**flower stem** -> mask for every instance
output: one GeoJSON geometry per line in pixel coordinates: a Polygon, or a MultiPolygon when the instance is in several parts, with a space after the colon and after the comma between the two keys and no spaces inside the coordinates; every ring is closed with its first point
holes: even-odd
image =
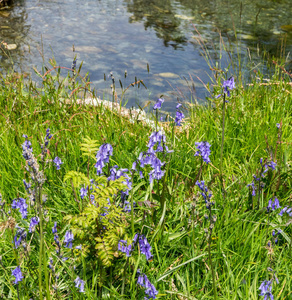
{"type": "Polygon", "coordinates": [[[224,142],[225,126],[225,98],[226,96],[224,92],[223,96],[223,100],[222,115],[222,135],[221,144],[220,161],[220,177],[223,184],[222,170],[223,160],[223,154],[224,142]]]}

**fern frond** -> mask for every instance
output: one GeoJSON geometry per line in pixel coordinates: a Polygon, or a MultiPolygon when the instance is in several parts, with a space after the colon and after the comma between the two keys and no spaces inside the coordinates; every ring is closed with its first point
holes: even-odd
{"type": "Polygon", "coordinates": [[[88,137],[84,138],[83,139],[83,143],[80,144],[80,150],[83,152],[82,155],[88,156],[93,158],[94,160],[95,158],[94,154],[98,151],[99,147],[99,145],[98,141],[92,139],[88,137]]]}
{"type": "Polygon", "coordinates": [[[89,186],[90,185],[90,181],[89,180],[86,176],[86,175],[80,172],[73,171],[69,171],[65,176],[63,182],[69,181],[71,182],[72,179],[72,183],[74,187],[74,188],[78,188],[81,184],[85,184],[85,186],[89,186]]]}

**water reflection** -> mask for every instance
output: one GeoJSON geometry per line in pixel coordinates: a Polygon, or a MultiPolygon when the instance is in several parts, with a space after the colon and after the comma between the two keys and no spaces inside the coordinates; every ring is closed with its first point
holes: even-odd
{"type": "Polygon", "coordinates": [[[171,3],[174,1],[164,0],[147,1],[139,0],[134,0],[132,1],[126,1],[127,5],[127,10],[132,14],[129,19],[129,23],[138,22],[143,21],[145,30],[150,29],[150,28],[154,29],[158,38],[163,40],[164,46],[168,47],[170,44],[174,49],[181,48],[181,45],[186,45],[187,39],[181,27],[181,20],[176,17],[176,10],[171,3]]]}
{"type": "Polygon", "coordinates": [[[13,64],[16,71],[32,71],[32,65],[40,70],[44,62],[48,62],[53,55],[59,65],[70,68],[74,55],[78,55],[78,62],[84,61],[83,68],[84,74],[89,72],[93,85],[98,91],[98,95],[102,96],[110,93],[109,82],[104,82],[103,76],[113,71],[116,79],[123,78],[124,71],[128,70],[128,78],[122,83],[126,86],[134,81],[135,76],[143,80],[149,89],[143,92],[135,90],[129,94],[129,106],[136,104],[142,105],[148,100],[154,100],[162,94],[166,97],[165,109],[172,110],[177,97],[170,92],[178,86],[185,96],[187,102],[190,98],[189,89],[184,78],[193,78],[196,86],[196,97],[204,99],[205,89],[197,76],[205,83],[209,80],[210,70],[200,52],[200,47],[194,36],[198,36],[197,29],[215,63],[223,57],[222,67],[228,66],[227,57],[223,51],[220,58],[220,33],[227,48],[238,52],[242,57],[246,57],[246,47],[250,49],[252,57],[258,55],[257,49],[266,48],[270,55],[283,56],[292,51],[292,33],[291,27],[292,14],[290,0],[252,0],[213,0],[206,2],[199,0],[89,0],[80,2],[76,0],[18,0],[9,10],[0,10],[0,40],[17,47],[7,51],[8,57],[0,49],[0,69],[4,69],[13,64]],[[280,47],[282,39],[286,39],[285,51],[280,47]],[[149,75],[146,67],[147,63],[151,66],[149,75]],[[73,43],[76,50],[75,54],[71,53],[73,43]],[[235,40],[239,40],[239,48],[235,40]]]}

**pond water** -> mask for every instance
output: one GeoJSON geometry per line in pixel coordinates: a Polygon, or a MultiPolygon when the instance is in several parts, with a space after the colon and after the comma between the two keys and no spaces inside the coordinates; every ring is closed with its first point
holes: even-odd
{"type": "MultiPolygon", "coordinates": [[[[12,45],[8,58],[0,49],[0,68],[4,70],[11,66],[13,60],[14,70],[33,73],[33,66],[40,70],[44,62],[47,66],[50,58],[55,57],[58,65],[70,68],[75,54],[78,58],[77,67],[83,60],[82,75],[89,73],[90,79],[99,96],[109,98],[111,93],[111,79],[104,80],[104,74],[109,75],[112,71],[118,87],[119,78],[125,87],[137,79],[142,79],[147,87],[131,87],[126,94],[128,101],[127,106],[142,106],[150,100],[154,101],[163,94],[165,100],[164,107],[165,111],[174,111],[176,100],[187,101],[195,97],[199,102],[204,101],[206,90],[203,83],[210,82],[211,71],[202,54],[202,49],[197,40],[199,32],[214,62],[222,59],[222,67],[228,67],[228,57],[223,46],[237,53],[242,57],[246,72],[250,72],[256,64],[262,62],[262,54],[267,53],[271,56],[281,57],[287,56],[292,49],[292,9],[291,0],[213,0],[207,1],[193,0],[39,0],[15,0],[13,6],[5,10],[0,10],[0,40],[12,45]],[[253,63],[248,64],[248,52],[253,59],[253,63]],[[196,88],[192,89],[191,78],[196,88]],[[224,46],[220,41],[220,33],[224,46]],[[149,63],[149,73],[146,67],[149,63]],[[127,77],[123,76],[127,71],[127,77]]],[[[230,65],[228,75],[235,73],[230,65]]],[[[291,54],[288,58],[291,69],[291,54]]]]}

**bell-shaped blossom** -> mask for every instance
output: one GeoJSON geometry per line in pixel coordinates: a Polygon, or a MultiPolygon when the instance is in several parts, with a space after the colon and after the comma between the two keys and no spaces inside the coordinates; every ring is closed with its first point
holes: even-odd
{"type": "Polygon", "coordinates": [[[163,98],[159,98],[156,102],[154,106],[153,107],[154,110],[161,109],[162,104],[164,101],[164,99],[163,98]]]}
{"type": "Polygon", "coordinates": [[[59,157],[57,155],[53,161],[57,170],[60,170],[61,163],[62,165],[63,163],[59,157]]]}
{"type": "Polygon", "coordinates": [[[17,284],[22,281],[23,278],[22,273],[20,267],[21,266],[17,266],[13,271],[12,269],[12,276],[16,277],[15,278],[14,284],[17,284]]]}
{"type": "Polygon", "coordinates": [[[33,231],[35,227],[39,222],[39,218],[37,217],[32,217],[30,222],[29,231],[30,233],[33,232],[33,231]]]}
{"type": "Polygon", "coordinates": [[[79,278],[81,277],[77,277],[74,281],[75,285],[75,287],[79,289],[79,293],[80,292],[84,293],[85,292],[84,287],[85,282],[84,281],[79,278]]]}
{"type": "Polygon", "coordinates": [[[113,149],[111,145],[107,143],[100,146],[99,150],[96,155],[97,163],[96,161],[95,167],[97,170],[97,175],[98,175],[102,174],[102,170],[106,163],[109,163],[109,157],[113,155],[113,149]]]}
{"type": "Polygon", "coordinates": [[[210,159],[209,157],[211,153],[210,147],[212,146],[207,142],[205,141],[201,142],[196,142],[195,144],[198,150],[195,154],[194,156],[201,156],[202,158],[207,164],[210,163],[210,159]]]}
{"type": "Polygon", "coordinates": [[[19,199],[14,199],[12,205],[10,206],[14,209],[18,209],[21,214],[23,219],[25,219],[27,216],[27,211],[28,205],[26,204],[26,200],[23,198],[17,198],[19,199]]]}
{"type": "Polygon", "coordinates": [[[72,243],[74,239],[74,237],[73,233],[69,230],[67,231],[66,231],[64,239],[64,243],[66,243],[65,247],[68,248],[70,248],[71,250],[72,246],[72,243]]]}

